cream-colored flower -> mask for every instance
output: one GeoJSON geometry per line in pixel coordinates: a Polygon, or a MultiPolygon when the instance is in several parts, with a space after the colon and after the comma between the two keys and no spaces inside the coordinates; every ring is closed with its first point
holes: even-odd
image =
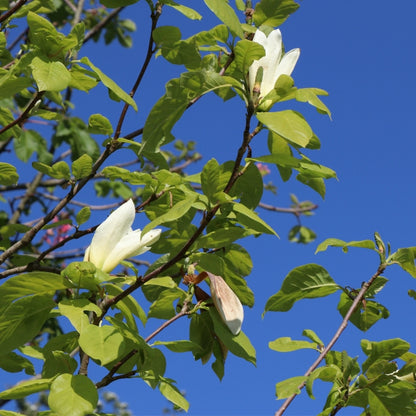
{"type": "Polygon", "coordinates": [[[159,239],[161,233],[161,229],[154,229],[145,234],[143,238],[139,229],[133,231],[131,227],[135,217],[135,207],[133,201],[130,199],[113,212],[110,215],[96,230],[90,245],[85,252],[84,261],[92,262],[95,266],[105,272],[109,272],[115,268],[120,262],[127,258],[139,255],[149,250],[151,245],[159,239]]]}
{"type": "Polygon", "coordinates": [[[214,304],[222,319],[234,335],[236,335],[240,332],[244,316],[244,311],[241,303],[238,297],[221,277],[208,272],[207,273],[210,280],[210,286],[211,294],[214,304]]]}
{"type": "Polygon", "coordinates": [[[262,45],[265,50],[265,56],[253,62],[249,69],[249,84],[250,92],[252,95],[257,72],[261,66],[263,69],[263,76],[260,87],[260,97],[265,97],[269,92],[273,90],[277,80],[282,74],[290,76],[294,69],[300,54],[300,49],[298,48],[291,50],[282,56],[283,47],[282,44],[282,36],[280,30],[276,29],[271,32],[267,37],[261,30],[257,30],[254,36],[253,41],[262,45]]]}

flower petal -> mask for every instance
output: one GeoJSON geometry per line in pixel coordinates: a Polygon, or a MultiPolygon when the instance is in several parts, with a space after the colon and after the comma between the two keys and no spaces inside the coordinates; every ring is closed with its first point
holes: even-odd
{"type": "Polygon", "coordinates": [[[276,82],[280,75],[286,75],[290,76],[292,73],[294,69],[300,55],[300,48],[295,48],[297,49],[293,49],[284,55],[278,67],[276,82]]]}
{"type": "Polygon", "coordinates": [[[207,272],[208,276],[210,279],[210,286],[211,294],[214,304],[222,319],[234,335],[237,335],[241,330],[242,323],[244,318],[244,311],[241,302],[237,296],[227,284],[222,277],[214,275],[211,273],[207,272]]]}
{"type": "Polygon", "coordinates": [[[88,250],[89,258],[88,260],[95,264],[96,267],[101,268],[113,250],[124,235],[131,231],[131,226],[134,220],[135,214],[135,207],[133,201],[130,199],[113,212],[111,214],[95,231],[91,244],[88,250]]]}
{"type": "Polygon", "coordinates": [[[254,85],[256,74],[259,67],[263,67],[263,78],[260,87],[260,96],[265,97],[269,92],[273,90],[279,76],[283,74],[290,76],[296,64],[300,54],[300,49],[293,49],[282,57],[282,36],[280,30],[276,29],[267,36],[259,30],[256,31],[253,40],[263,46],[265,50],[265,56],[258,60],[253,62],[249,70],[249,85],[251,93],[254,85]]]}
{"type": "Polygon", "coordinates": [[[151,245],[159,239],[161,231],[160,229],[156,229],[149,231],[141,240],[141,229],[131,230],[119,241],[105,261],[102,267],[102,271],[108,272],[112,270],[122,261],[127,258],[141,254],[149,250],[151,245]]]}

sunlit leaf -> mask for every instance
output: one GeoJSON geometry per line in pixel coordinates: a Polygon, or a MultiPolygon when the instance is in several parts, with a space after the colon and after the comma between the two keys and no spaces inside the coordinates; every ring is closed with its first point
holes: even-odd
{"type": "Polygon", "coordinates": [[[268,299],[265,308],[265,312],[270,311],[286,311],[291,309],[294,303],[302,299],[313,298],[317,298],[327,296],[341,289],[334,281],[329,274],[323,267],[316,264],[308,264],[294,269],[285,277],[280,291],[268,299]]]}
{"type": "Polygon", "coordinates": [[[48,403],[51,409],[59,416],[66,416],[70,415],[75,416],[86,416],[86,415],[94,412],[98,402],[98,392],[93,382],[88,377],[81,375],[62,374],[53,381],[48,399],[48,403]]]}

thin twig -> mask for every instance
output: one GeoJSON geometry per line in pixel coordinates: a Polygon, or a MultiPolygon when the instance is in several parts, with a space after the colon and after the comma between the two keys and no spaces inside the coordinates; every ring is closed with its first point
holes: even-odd
{"type": "Polygon", "coordinates": [[[65,197],[50,211],[38,222],[30,230],[25,233],[21,240],[15,243],[3,252],[0,256],[0,265],[9,257],[15,253],[21,248],[29,244],[43,226],[53,219],[74,197],[88,182],[94,175],[107,158],[118,148],[118,144],[116,141],[112,141],[106,148],[94,164],[90,175],[82,179],[76,184],[71,189],[65,197]]]}
{"type": "MultiPolygon", "coordinates": [[[[144,62],[134,85],[129,95],[133,98],[141,82],[149,64],[154,53],[153,45],[154,43],[153,36],[153,32],[157,25],[158,20],[162,12],[162,5],[157,3],[154,11],[151,16],[152,21],[148,44],[146,56],[144,62]]],[[[126,103],[123,108],[115,131],[114,138],[119,138],[121,133],[121,129],[128,109],[130,105],[126,103]]]]}
{"type": "Polygon", "coordinates": [[[110,21],[121,12],[124,8],[125,7],[120,7],[116,9],[115,9],[111,12],[96,25],[85,35],[83,43],[85,44],[88,41],[95,35],[101,31],[108,23],[110,21]]]}
{"type": "Polygon", "coordinates": [[[72,24],[72,26],[74,26],[80,22],[85,0],[78,0],[78,4],[75,11],[74,18],[72,24]]]}
{"type": "Polygon", "coordinates": [[[26,28],[11,44],[7,49],[10,51],[12,51],[15,46],[23,39],[27,36],[29,32],[29,28],[26,28]]]}
{"type": "Polygon", "coordinates": [[[9,221],[10,224],[16,224],[26,205],[29,200],[34,194],[36,190],[37,187],[41,181],[44,175],[43,173],[39,172],[27,188],[27,190],[24,195],[20,201],[18,206],[16,210],[14,211],[12,216],[9,221]]]}
{"type": "Polygon", "coordinates": [[[312,211],[317,209],[319,205],[315,204],[311,204],[311,205],[307,207],[303,207],[295,206],[297,207],[287,208],[279,207],[267,204],[261,202],[260,201],[259,206],[260,207],[267,210],[282,213],[288,213],[293,214],[296,216],[298,216],[303,213],[312,211]]]}
{"type": "Polygon", "coordinates": [[[193,163],[194,163],[202,159],[202,155],[197,155],[194,157],[190,158],[181,164],[173,167],[169,170],[172,172],[180,172],[193,163]]]}
{"type": "MultiPolygon", "coordinates": [[[[345,316],[341,324],[334,335],[332,339],[319,356],[311,366],[304,375],[304,377],[308,377],[318,366],[323,360],[339,338],[344,330],[345,330],[352,315],[358,306],[364,298],[366,293],[375,280],[383,273],[387,266],[385,263],[381,263],[376,272],[368,281],[363,284],[361,289],[355,298],[351,306],[345,316]]],[[[294,394],[285,400],[285,401],[279,409],[275,414],[275,416],[281,416],[298,394],[294,394]]],[[[298,387],[299,391],[305,386],[306,382],[302,382],[298,387]]]]}
{"type": "Polygon", "coordinates": [[[12,8],[0,16],[0,23],[1,23],[6,20],[12,15],[19,9],[28,1],[26,0],[18,0],[12,8]]]}
{"type": "MultiPolygon", "coordinates": [[[[114,377],[114,375],[122,365],[123,365],[139,351],[137,349],[133,349],[116,363],[105,377],[100,381],[96,383],[96,387],[100,388],[108,385],[114,381],[120,378],[124,378],[131,377],[130,372],[126,373],[125,377],[118,376],[114,377]]],[[[190,312],[188,308],[188,302],[184,302],[181,311],[173,317],[163,323],[163,324],[147,337],[145,338],[145,342],[147,343],[152,339],[164,329],[173,323],[180,318],[189,314],[190,312]]],[[[136,374],[134,371],[132,375],[136,374]]]]}
{"type": "Polygon", "coordinates": [[[41,92],[36,92],[33,99],[32,100],[26,108],[21,114],[19,117],[9,124],[0,129],[0,135],[16,125],[21,125],[22,122],[29,116],[30,112],[32,109],[36,104],[39,99],[44,95],[45,91],[39,91],[41,92]]]}
{"type": "Polygon", "coordinates": [[[77,12],[77,7],[69,0],[64,0],[64,1],[71,10],[75,13],[77,12]]]}

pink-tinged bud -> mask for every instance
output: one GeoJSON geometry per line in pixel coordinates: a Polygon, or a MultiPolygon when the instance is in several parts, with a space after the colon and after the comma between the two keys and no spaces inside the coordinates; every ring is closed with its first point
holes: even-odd
{"type": "Polygon", "coordinates": [[[215,306],[223,321],[234,335],[236,335],[240,332],[244,316],[244,311],[241,302],[237,296],[227,284],[222,277],[206,272],[210,280],[210,284],[211,296],[215,306]]]}

